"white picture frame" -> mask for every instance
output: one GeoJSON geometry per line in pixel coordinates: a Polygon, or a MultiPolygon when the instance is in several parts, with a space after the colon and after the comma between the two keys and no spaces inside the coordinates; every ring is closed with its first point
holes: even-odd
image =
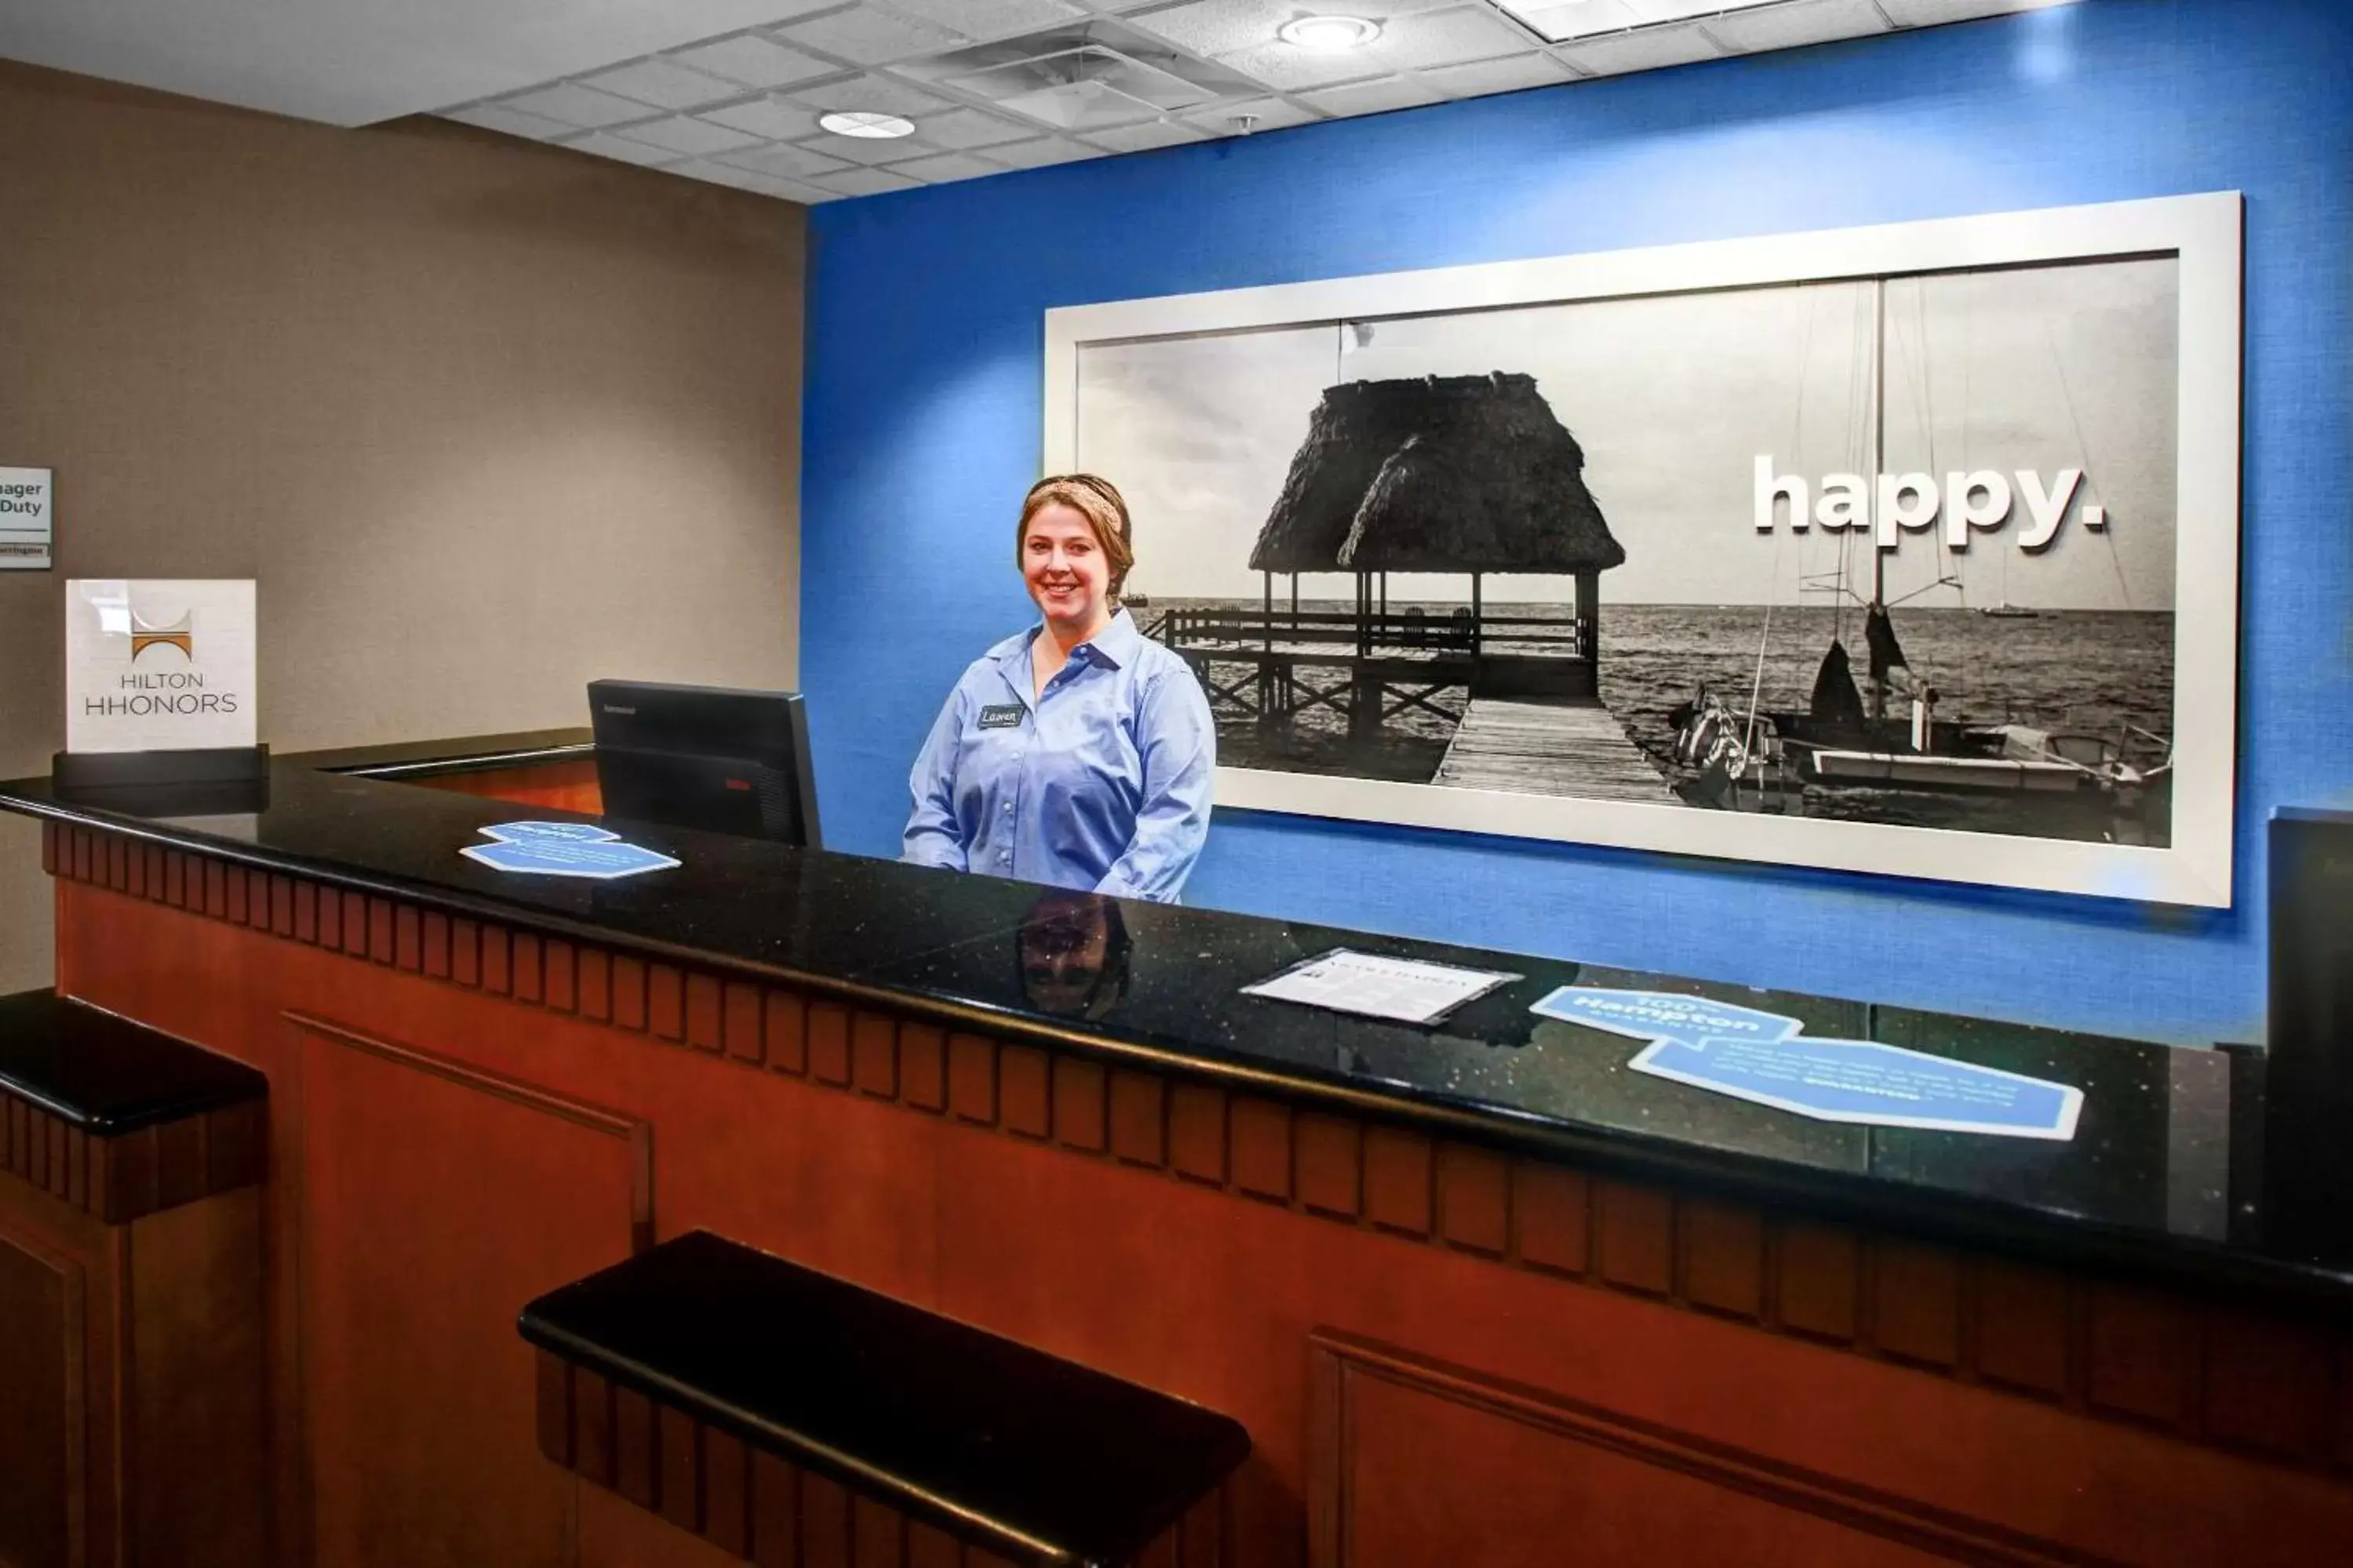
{"type": "Polygon", "coordinates": [[[1064,472],[1077,466],[1080,353],[1091,344],[1497,308],[2038,264],[2170,256],[2178,259],[2179,308],[2171,826],[2165,846],[2091,842],[1805,816],[1770,816],[1607,800],[1220,766],[1215,786],[1219,806],[2181,905],[2228,908],[2232,900],[2241,466],[2242,200],[2237,193],[2216,193],[1283,284],[1048,310],[1044,319],[1043,471],[1064,472]]]}

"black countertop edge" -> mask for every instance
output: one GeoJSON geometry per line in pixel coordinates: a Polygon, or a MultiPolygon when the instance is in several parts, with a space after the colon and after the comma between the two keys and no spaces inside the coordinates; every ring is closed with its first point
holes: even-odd
{"type": "Polygon", "coordinates": [[[0,1097],[33,1106],[94,1139],[110,1140],[269,1098],[268,1079],[256,1068],[90,1004],[47,990],[0,996],[0,1036],[29,1025],[58,1024],[56,1044],[74,1047],[69,1065],[50,1052],[23,1052],[23,1040],[0,1037],[0,1097]],[[68,1065],[79,1083],[63,1082],[56,1069],[68,1065]]]}
{"type": "MultiPolygon", "coordinates": [[[[1673,1182],[1754,1205],[1790,1209],[1824,1220],[1879,1224],[1911,1236],[2170,1286],[2210,1296],[2257,1297],[2297,1313],[2353,1321],[2353,1278],[2321,1265],[2253,1254],[2215,1242],[2107,1226],[2095,1219],[1942,1188],[1915,1188],[1599,1124],[1581,1130],[1482,1101],[1451,1102],[1427,1089],[1390,1093],[1306,1067],[1274,1068],[1219,1053],[1103,1037],[1029,1016],[903,988],[754,961],[429,884],[354,870],[342,862],[266,850],[62,802],[14,796],[4,809],[145,840],[232,863],[552,934],[665,962],[797,988],[826,999],[860,1004],[1078,1053],[1113,1065],[1141,1067],[1303,1105],[1337,1109],[1384,1123],[1453,1137],[1504,1152],[1560,1160],[1630,1178],[1673,1182]]],[[[427,742],[446,757],[471,742],[427,742]]]]}
{"type": "Polygon", "coordinates": [[[332,749],[281,755],[278,760],[322,771],[394,780],[409,779],[534,765],[553,762],[587,758],[594,755],[593,733],[584,726],[538,731],[332,749]]]}
{"type": "Polygon", "coordinates": [[[1141,1552],[1250,1456],[1251,1439],[1238,1421],[1208,1408],[699,1228],[532,1300],[517,1315],[518,1334],[539,1350],[733,1434],[754,1448],[821,1472],[907,1513],[1026,1560],[1108,1568],[1141,1552]],[[776,1367],[745,1360],[740,1347],[798,1323],[827,1364],[784,1379],[791,1388],[779,1402],[776,1367]],[[1123,1479],[1123,1495],[1106,1510],[1101,1492],[1062,1496],[1073,1446],[1103,1459],[1123,1479]],[[941,1430],[968,1437],[976,1430],[998,1465],[975,1470],[955,1447],[935,1447],[941,1430]],[[910,1400],[929,1409],[862,1434],[877,1446],[859,1453],[862,1410],[904,1410],[910,1400]],[[979,1408],[997,1416],[1018,1406],[1012,1427],[966,1426],[964,1416],[979,1408]],[[666,1370],[650,1360],[661,1350],[681,1352],[666,1370]],[[1037,1445],[1019,1453],[999,1445],[1007,1438],[1037,1445]],[[962,1501],[939,1489],[967,1488],[962,1501]]]}
{"type": "Polygon", "coordinates": [[[949,1523],[952,1527],[985,1537],[1018,1553],[1068,1563],[1079,1561],[1053,1544],[1018,1531],[801,1434],[776,1426],[727,1400],[542,1321],[527,1307],[518,1320],[518,1331],[526,1343],[724,1428],[748,1443],[888,1500],[906,1512],[949,1523]]]}

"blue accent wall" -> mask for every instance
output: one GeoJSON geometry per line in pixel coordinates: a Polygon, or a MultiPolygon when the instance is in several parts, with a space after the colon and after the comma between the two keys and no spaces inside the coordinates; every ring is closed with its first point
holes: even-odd
{"type": "Polygon", "coordinates": [[[1621,78],[828,205],[814,211],[803,482],[803,660],[828,841],[854,853],[895,854],[911,758],[963,665],[1032,615],[1010,560],[1015,506],[1040,462],[1042,315],[1049,307],[1428,267],[2226,189],[2247,195],[2246,397],[2238,903],[2230,912],[2180,910],[1244,813],[1220,812],[1188,902],[1577,959],[2185,1042],[2260,1038],[2263,1001],[2262,826],[2273,805],[2353,801],[2353,8],[2337,0],[2093,0],[2056,10],[1621,78]]]}

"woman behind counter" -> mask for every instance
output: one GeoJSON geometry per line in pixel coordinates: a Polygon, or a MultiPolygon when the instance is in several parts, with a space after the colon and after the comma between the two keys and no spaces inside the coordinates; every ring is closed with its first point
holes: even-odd
{"type": "Polygon", "coordinates": [[[1142,635],[1117,598],[1134,561],[1127,506],[1110,481],[1084,473],[1043,479],[1026,496],[1017,531],[1017,562],[1042,623],[993,647],[965,670],[933,727],[910,775],[914,806],[903,835],[902,860],[1174,903],[1202,848],[1208,824],[1216,732],[1205,695],[1183,660],[1142,635]]]}

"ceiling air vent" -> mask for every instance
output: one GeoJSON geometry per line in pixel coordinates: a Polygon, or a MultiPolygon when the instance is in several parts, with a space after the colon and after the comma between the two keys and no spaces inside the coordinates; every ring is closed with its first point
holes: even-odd
{"type": "Polygon", "coordinates": [[[895,69],[960,91],[1060,131],[1077,131],[1130,124],[1234,98],[1263,95],[1264,89],[1229,70],[1181,55],[1159,40],[1115,23],[1099,20],[1016,39],[1004,40],[902,65],[895,69]]]}

